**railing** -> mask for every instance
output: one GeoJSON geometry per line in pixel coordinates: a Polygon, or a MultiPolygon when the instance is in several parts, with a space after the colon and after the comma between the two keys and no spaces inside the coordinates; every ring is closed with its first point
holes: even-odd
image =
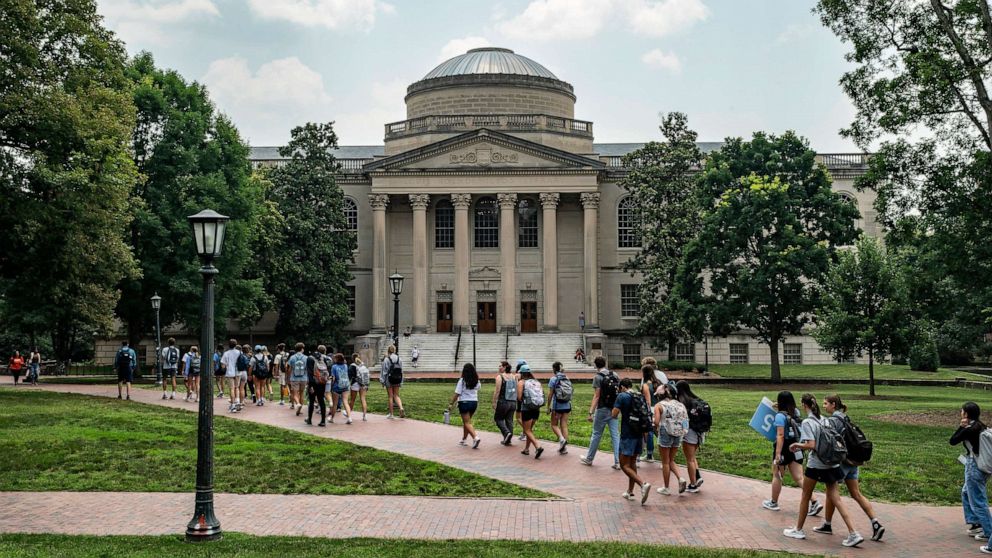
{"type": "Polygon", "coordinates": [[[623,156],[601,156],[600,160],[605,163],[608,168],[624,168],[623,163],[623,156]]]}
{"type": "Polygon", "coordinates": [[[815,156],[817,160],[829,168],[832,167],[858,167],[867,166],[872,154],[866,153],[826,153],[815,156]]]}
{"type": "Polygon", "coordinates": [[[478,115],[439,115],[425,116],[398,122],[385,124],[385,136],[387,140],[413,134],[431,131],[454,131],[487,128],[504,131],[536,131],[545,130],[591,138],[593,134],[593,126],[592,122],[539,114],[482,114],[478,115]]]}
{"type": "Polygon", "coordinates": [[[509,361],[509,358],[508,350],[510,330],[508,327],[505,331],[505,338],[504,349],[503,360],[509,361]]]}
{"type": "Polygon", "coordinates": [[[342,170],[346,173],[357,173],[361,172],[364,165],[373,161],[373,158],[350,158],[344,159],[336,159],[341,164],[342,170]]]}
{"type": "Polygon", "coordinates": [[[458,358],[460,350],[460,346],[462,335],[462,326],[458,325],[457,328],[457,338],[455,350],[454,358],[453,362],[457,372],[457,368],[458,358]]]}

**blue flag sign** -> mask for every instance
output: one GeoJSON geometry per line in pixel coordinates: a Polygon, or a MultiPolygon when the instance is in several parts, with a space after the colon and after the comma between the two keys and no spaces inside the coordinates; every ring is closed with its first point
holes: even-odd
{"type": "Polygon", "coordinates": [[[750,426],[756,431],[770,441],[774,442],[776,438],[776,432],[774,428],[774,420],[776,413],[771,400],[766,397],[763,397],[750,421],[750,426]]]}

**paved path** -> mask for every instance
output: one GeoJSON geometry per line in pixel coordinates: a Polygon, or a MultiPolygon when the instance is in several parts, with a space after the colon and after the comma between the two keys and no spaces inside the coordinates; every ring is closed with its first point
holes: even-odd
{"type": "MultiPolygon", "coordinates": [[[[778,550],[846,556],[901,557],[978,554],[979,543],[964,535],[960,508],[877,504],[876,510],[888,528],[884,543],[866,542],[858,549],[843,549],[842,535],[824,536],[810,532],[821,521],[817,517],[807,522],[808,541],[795,541],[781,536],[782,529],[792,525],[799,492],[787,488],[781,499],[785,512],[763,511],[759,502],[769,494],[768,484],[707,471],[702,493],[667,497],[653,493],[644,508],[618,497],[627,484],[623,474],[609,468],[610,455],[600,453],[593,468],[577,463],[582,450],[574,446],[569,456],[558,456],[550,445],[540,462],[498,445],[498,434],[483,432],[479,451],[456,445],[461,431],[457,427],[371,415],[367,423],[329,425],[327,429],[306,426],[285,407],[271,405],[231,415],[236,418],[347,441],[427,459],[559,495],[562,499],[547,501],[358,496],[217,495],[217,510],[224,529],[262,535],[281,534],[336,537],[471,538],[541,540],[620,540],[650,543],[778,550]]],[[[43,498],[33,493],[0,493],[0,532],[50,532],[100,534],[161,534],[181,532],[192,510],[193,494],[151,493],[45,493],[43,498]]],[[[162,400],[156,390],[134,389],[132,395],[137,402],[194,410],[196,404],[162,400]]],[[[115,386],[51,385],[46,390],[116,397],[115,386]]],[[[846,500],[861,531],[871,532],[866,518],[851,500],[846,500]]],[[[641,469],[650,483],[661,485],[660,471],[650,465],[641,469]]],[[[217,414],[227,416],[225,403],[215,399],[217,414]]],[[[834,522],[844,531],[839,515],[834,522]]]]}

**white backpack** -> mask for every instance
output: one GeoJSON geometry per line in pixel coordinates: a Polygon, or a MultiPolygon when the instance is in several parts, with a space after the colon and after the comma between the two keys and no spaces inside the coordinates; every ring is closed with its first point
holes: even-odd
{"type": "Polygon", "coordinates": [[[980,433],[979,440],[978,456],[976,458],[976,465],[978,469],[987,474],[992,474],[992,429],[987,428],[980,433]]]}
{"type": "Polygon", "coordinates": [[[543,391],[540,382],[535,379],[528,379],[524,382],[523,405],[523,410],[533,410],[541,408],[545,404],[543,391]]]}

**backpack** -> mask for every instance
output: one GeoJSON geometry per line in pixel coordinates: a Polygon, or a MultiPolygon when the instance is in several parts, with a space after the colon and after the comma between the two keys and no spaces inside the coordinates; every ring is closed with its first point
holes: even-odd
{"type": "Polygon", "coordinates": [[[176,347],[172,346],[173,347],[168,347],[166,360],[169,365],[168,369],[169,368],[174,368],[177,366],[179,358],[179,352],[176,347]]]}
{"type": "Polygon", "coordinates": [[[850,420],[846,415],[843,419],[843,436],[845,444],[847,448],[847,463],[854,465],[860,465],[870,461],[873,450],[873,444],[867,438],[863,431],[850,420]]]}
{"type": "Polygon", "coordinates": [[[121,348],[118,352],[115,358],[115,368],[119,371],[130,372],[131,368],[131,360],[129,352],[127,348],[121,348]]]}
{"type": "Polygon", "coordinates": [[[368,387],[370,383],[370,373],[368,368],[363,364],[357,368],[356,373],[356,380],[359,385],[364,387],[368,387]]]}
{"type": "Polygon", "coordinates": [[[336,387],[338,391],[342,391],[350,389],[351,383],[352,383],[350,379],[347,366],[343,365],[337,365],[333,365],[338,368],[339,372],[335,387],[336,387]],[[343,372],[340,368],[344,368],[343,372]]]}
{"type": "Polygon", "coordinates": [[[292,377],[298,378],[306,378],[306,357],[299,353],[299,358],[292,359],[292,377]]]}
{"type": "Polygon", "coordinates": [[[612,409],[619,391],[619,379],[616,375],[611,373],[605,374],[601,372],[597,374],[603,377],[600,385],[601,397],[600,407],[604,406],[612,409]]]}
{"type": "Polygon", "coordinates": [[[642,435],[652,431],[653,427],[652,423],[653,415],[645,399],[641,393],[629,392],[631,396],[631,407],[628,416],[628,423],[632,434],[638,435],[642,435]]]}
{"type": "Polygon", "coordinates": [[[255,374],[257,375],[260,373],[264,374],[268,372],[269,364],[267,358],[262,354],[261,358],[255,357],[253,369],[255,374]]]}
{"type": "Polygon", "coordinates": [[[668,435],[674,437],[681,437],[685,435],[689,427],[688,413],[684,405],[674,400],[660,402],[665,411],[662,426],[668,435]]]}
{"type": "Polygon", "coordinates": [[[689,427],[697,433],[705,433],[710,431],[712,424],[711,406],[702,399],[695,399],[692,404],[692,408],[688,409],[689,415],[689,427]]]}
{"type": "Polygon", "coordinates": [[[313,357],[315,361],[314,371],[313,375],[315,384],[326,385],[328,378],[328,367],[325,355],[318,354],[313,357]]]}
{"type": "Polygon", "coordinates": [[[358,382],[357,374],[358,376],[357,368],[357,364],[351,363],[353,364],[348,365],[348,371],[347,376],[348,374],[349,384],[353,384],[358,382]]]}
{"type": "Polygon", "coordinates": [[[199,355],[191,356],[189,363],[189,370],[186,372],[189,374],[194,374],[198,375],[200,373],[201,363],[201,359],[199,355]]]}
{"type": "Polygon", "coordinates": [[[983,472],[987,474],[992,474],[992,429],[987,428],[981,431],[979,438],[978,454],[975,459],[976,466],[983,472]]]}
{"type": "Polygon", "coordinates": [[[847,448],[844,441],[844,437],[840,430],[833,423],[830,417],[824,417],[820,422],[820,427],[817,431],[815,441],[814,452],[816,456],[822,463],[828,467],[833,467],[844,462],[847,456],[847,448]]]}
{"type": "Polygon", "coordinates": [[[392,385],[397,385],[402,383],[403,375],[402,365],[399,357],[394,354],[388,359],[389,363],[389,368],[387,374],[387,380],[392,385]],[[391,358],[395,356],[395,360],[391,358]]]}
{"type": "Polygon", "coordinates": [[[570,402],[573,394],[573,386],[569,379],[562,374],[557,376],[554,392],[554,398],[556,403],[565,403],[570,402]]]}
{"type": "Polygon", "coordinates": [[[250,363],[248,357],[244,353],[240,353],[237,360],[236,367],[238,372],[247,371],[250,363]]]}
{"type": "Polygon", "coordinates": [[[517,401],[517,382],[510,377],[509,379],[504,375],[500,375],[503,381],[502,390],[502,399],[506,401],[517,401]]]}
{"type": "Polygon", "coordinates": [[[545,404],[543,391],[539,382],[535,379],[529,379],[524,381],[523,392],[522,410],[535,410],[540,408],[545,404]]]}

